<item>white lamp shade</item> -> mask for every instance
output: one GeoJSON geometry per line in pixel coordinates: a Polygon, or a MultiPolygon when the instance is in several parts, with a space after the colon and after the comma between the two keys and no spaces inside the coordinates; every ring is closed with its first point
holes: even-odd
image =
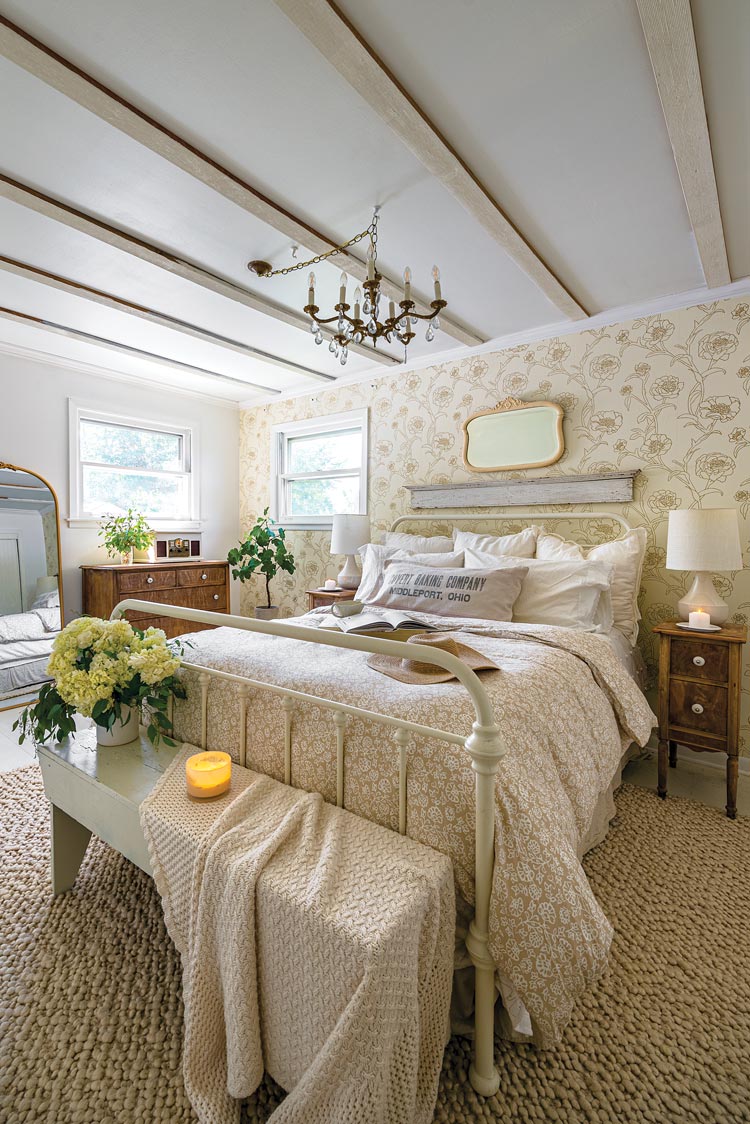
{"type": "Polygon", "coordinates": [[[669,515],[666,569],[716,572],[741,570],[743,566],[737,509],[685,509],[671,511],[669,515]]]}
{"type": "Polygon", "coordinates": [[[361,546],[369,542],[370,534],[369,518],[365,515],[341,514],[335,514],[333,517],[331,543],[330,551],[332,555],[351,555],[356,554],[361,546]]]}

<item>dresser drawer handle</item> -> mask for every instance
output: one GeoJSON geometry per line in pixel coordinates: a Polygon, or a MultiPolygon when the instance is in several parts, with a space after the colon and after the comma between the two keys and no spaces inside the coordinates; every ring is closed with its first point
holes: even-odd
{"type": "Polygon", "coordinates": [[[691,709],[694,714],[699,715],[704,712],[704,708],[702,704],[698,703],[693,703],[691,709]]]}
{"type": "Polygon", "coordinates": [[[201,580],[206,581],[208,576],[207,573],[202,573],[201,576],[201,580]]]}
{"type": "Polygon", "coordinates": [[[219,600],[219,594],[217,593],[216,592],[213,596],[214,601],[219,600]]]}
{"type": "Polygon", "coordinates": [[[695,666],[702,667],[705,665],[705,658],[697,654],[692,661],[695,666]]]}
{"type": "Polygon", "coordinates": [[[153,584],[154,580],[153,576],[149,576],[147,579],[147,584],[153,584]]]}

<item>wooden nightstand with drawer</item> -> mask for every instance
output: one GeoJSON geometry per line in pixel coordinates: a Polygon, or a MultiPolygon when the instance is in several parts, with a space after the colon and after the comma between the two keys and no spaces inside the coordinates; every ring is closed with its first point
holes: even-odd
{"type": "Polygon", "coordinates": [[[676,767],[676,748],[678,743],[698,752],[721,752],[727,754],[727,817],[736,818],[742,654],[748,631],[744,626],[728,625],[714,633],[691,632],[678,627],[675,622],[666,622],[653,629],[660,637],[658,718],[659,722],[658,795],[666,799],[668,766],[676,767]]]}

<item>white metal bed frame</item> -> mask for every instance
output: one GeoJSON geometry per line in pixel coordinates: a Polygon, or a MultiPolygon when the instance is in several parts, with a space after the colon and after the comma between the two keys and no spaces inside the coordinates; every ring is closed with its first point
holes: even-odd
{"type": "MultiPolygon", "coordinates": [[[[246,765],[247,705],[250,689],[261,689],[280,697],[284,716],[284,782],[292,786],[292,715],[296,702],[310,703],[332,711],[336,738],[336,799],[338,807],[344,807],[345,737],[347,717],[354,714],[393,729],[399,769],[399,833],[407,834],[407,749],[411,735],[422,735],[465,747],[475,774],[475,907],[465,942],[475,973],[474,1049],[468,1078],[478,1095],[487,1097],[497,1092],[500,1080],[494,1059],[495,964],[489,951],[489,912],[494,866],[494,809],[495,777],[506,750],[491,704],[479,678],[461,659],[431,646],[430,660],[454,674],[469,694],[476,714],[470,734],[464,736],[295,690],[185,661],[182,666],[197,673],[201,692],[201,748],[208,748],[208,692],[212,677],[238,684],[240,744],[238,752],[239,764],[246,765]]],[[[270,622],[128,598],[112,610],[111,619],[133,610],[211,625],[233,627],[246,631],[363,652],[413,658],[414,646],[392,639],[331,632],[277,621],[270,622]]],[[[541,518],[540,511],[521,510],[507,514],[445,515],[441,513],[401,516],[392,523],[392,531],[407,523],[502,522],[541,518]]],[[[558,521],[610,520],[628,531],[631,525],[617,512],[557,512],[548,513],[547,519],[558,521]]]]}

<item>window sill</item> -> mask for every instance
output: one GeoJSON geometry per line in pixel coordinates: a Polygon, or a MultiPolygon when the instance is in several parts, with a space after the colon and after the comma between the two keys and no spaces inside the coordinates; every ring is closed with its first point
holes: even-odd
{"type": "MultiPolygon", "coordinates": [[[[173,521],[161,520],[150,529],[156,533],[181,532],[194,532],[201,531],[204,525],[205,520],[188,519],[180,521],[173,521]]],[[[76,517],[70,516],[65,519],[66,524],[72,528],[99,528],[106,517],[76,517]]]]}

